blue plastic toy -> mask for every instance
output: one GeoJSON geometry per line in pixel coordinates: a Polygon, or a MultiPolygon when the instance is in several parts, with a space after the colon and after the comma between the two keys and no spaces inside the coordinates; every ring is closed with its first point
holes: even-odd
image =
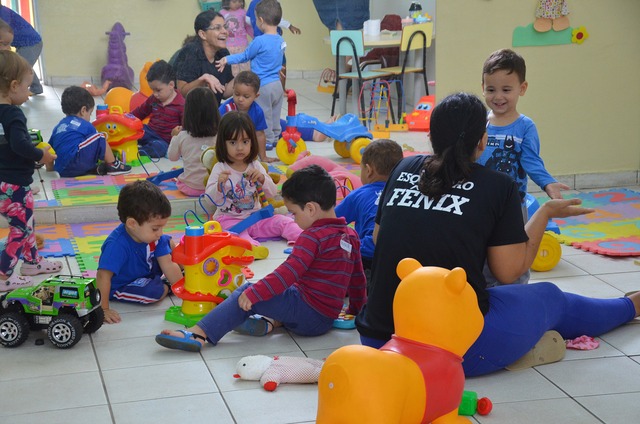
{"type": "Polygon", "coordinates": [[[302,152],[307,150],[304,140],[302,140],[297,128],[311,128],[325,135],[334,139],[334,150],[341,156],[345,158],[351,157],[356,163],[360,163],[363,149],[370,143],[373,136],[354,114],[345,114],[333,123],[322,123],[316,118],[303,113],[296,114],[295,107],[297,101],[295,92],[287,89],[288,108],[287,125],[282,135],[276,146],[276,153],[281,161],[288,165],[292,164],[302,152]]]}
{"type": "Polygon", "coordinates": [[[271,217],[274,215],[274,209],[272,205],[268,205],[254,212],[246,218],[240,222],[231,227],[228,231],[234,233],[239,234],[251,226],[263,219],[271,217]]]}
{"type": "Polygon", "coordinates": [[[165,172],[161,172],[156,175],[152,177],[148,177],[147,180],[151,182],[155,185],[159,185],[160,183],[169,179],[174,178],[183,173],[184,169],[185,168],[181,168],[165,172]]]}

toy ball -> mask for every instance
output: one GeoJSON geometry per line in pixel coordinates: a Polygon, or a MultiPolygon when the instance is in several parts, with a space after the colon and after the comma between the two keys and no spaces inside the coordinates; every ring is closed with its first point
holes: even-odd
{"type": "Polygon", "coordinates": [[[132,97],[135,93],[131,90],[123,87],[115,87],[108,91],[105,97],[105,103],[110,107],[117,106],[121,107],[122,113],[127,113],[131,111],[130,105],[132,97]]]}

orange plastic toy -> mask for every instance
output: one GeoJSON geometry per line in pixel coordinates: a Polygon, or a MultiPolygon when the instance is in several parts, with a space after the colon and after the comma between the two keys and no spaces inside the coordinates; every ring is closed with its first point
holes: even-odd
{"type": "Polygon", "coordinates": [[[410,131],[423,131],[430,132],[430,127],[431,114],[435,104],[435,96],[431,95],[428,95],[421,98],[413,112],[404,117],[410,131]]]}
{"type": "Polygon", "coordinates": [[[404,259],[397,265],[397,272],[402,281],[396,291],[393,303],[395,333],[390,341],[379,350],[357,345],[342,347],[328,357],[319,378],[318,424],[349,424],[357,422],[372,424],[457,423],[471,423],[468,419],[458,415],[458,407],[461,401],[464,385],[464,376],[461,363],[462,357],[481,333],[484,323],[484,318],[478,307],[475,291],[466,281],[466,273],[460,268],[449,270],[437,267],[423,267],[414,259],[404,259]]]}
{"type": "Polygon", "coordinates": [[[109,113],[97,117],[92,123],[98,132],[106,133],[107,141],[112,150],[118,152],[120,157],[123,162],[130,161],[137,159],[138,153],[138,149],[137,140],[144,135],[143,124],[140,120],[131,114],[125,113],[117,106],[109,106],[109,113]]]}
{"type": "Polygon", "coordinates": [[[234,290],[245,282],[244,268],[253,262],[254,257],[251,253],[252,245],[246,240],[222,231],[220,224],[216,221],[210,221],[201,226],[188,226],[185,230],[185,235],[180,243],[172,252],[172,258],[174,262],[184,266],[185,277],[172,286],[173,293],[183,300],[181,307],[175,306],[169,309],[165,315],[165,320],[190,326],[194,325],[203,316],[229,296],[234,290]]]}
{"type": "Polygon", "coordinates": [[[106,95],[104,101],[110,107],[120,107],[122,113],[128,113],[131,111],[130,106],[130,102],[132,97],[134,93],[132,90],[122,87],[116,87],[109,90],[106,95]]]}

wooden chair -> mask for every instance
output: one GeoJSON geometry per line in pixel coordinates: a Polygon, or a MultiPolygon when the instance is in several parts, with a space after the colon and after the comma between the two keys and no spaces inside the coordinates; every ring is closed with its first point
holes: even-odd
{"type": "Polygon", "coordinates": [[[404,75],[410,73],[421,73],[425,88],[425,95],[429,94],[427,77],[426,72],[426,51],[431,45],[433,30],[433,22],[427,22],[427,23],[408,25],[403,28],[400,49],[403,57],[401,66],[387,67],[376,69],[375,72],[380,72],[386,74],[390,74],[399,77],[396,85],[398,101],[398,119],[401,120],[404,109],[405,97],[404,75]],[[406,66],[411,53],[421,54],[421,61],[416,62],[421,66],[406,66]],[[415,51],[420,49],[420,53],[415,51]]]}
{"type": "MultiPolygon", "coordinates": [[[[332,117],[335,113],[335,107],[338,96],[338,91],[340,84],[340,80],[348,80],[352,81],[352,93],[354,100],[354,109],[358,108],[357,97],[360,101],[359,109],[363,125],[366,115],[364,97],[359,94],[365,80],[366,81],[379,79],[392,74],[390,72],[372,71],[364,70],[365,66],[360,62],[360,58],[364,55],[364,41],[362,31],[356,30],[335,30],[330,32],[332,52],[336,59],[336,82],[334,90],[331,113],[332,117]],[[344,70],[347,56],[352,58],[352,69],[355,71],[345,72],[344,70]]],[[[346,102],[346,86],[340,94],[344,96],[341,101],[346,102]]],[[[390,113],[393,117],[393,112],[391,109],[390,113]]]]}

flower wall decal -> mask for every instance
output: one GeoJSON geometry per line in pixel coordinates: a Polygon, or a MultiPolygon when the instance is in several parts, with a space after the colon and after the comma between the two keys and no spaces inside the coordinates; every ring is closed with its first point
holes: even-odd
{"type": "Polygon", "coordinates": [[[571,38],[572,43],[582,44],[589,36],[589,35],[584,26],[579,27],[572,30],[572,40],[571,38]]]}

